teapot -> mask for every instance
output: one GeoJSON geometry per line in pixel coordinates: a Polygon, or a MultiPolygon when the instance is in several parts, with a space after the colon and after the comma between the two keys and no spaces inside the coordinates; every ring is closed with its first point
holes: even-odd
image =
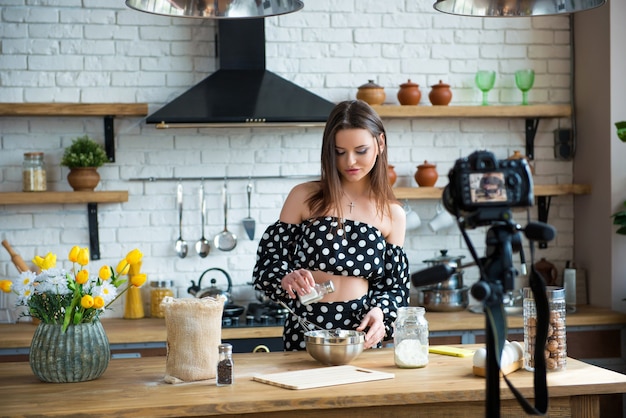
{"type": "Polygon", "coordinates": [[[202,273],[196,286],[195,281],[191,281],[192,285],[187,289],[188,293],[198,298],[210,297],[217,298],[221,295],[225,298],[224,305],[230,305],[232,301],[231,297],[232,281],[228,273],[224,270],[220,268],[209,268],[202,273]],[[207,288],[202,288],[201,283],[204,275],[212,271],[217,271],[221,273],[225,276],[228,283],[227,290],[223,290],[216,286],[217,281],[215,278],[211,278],[211,286],[207,288]]]}

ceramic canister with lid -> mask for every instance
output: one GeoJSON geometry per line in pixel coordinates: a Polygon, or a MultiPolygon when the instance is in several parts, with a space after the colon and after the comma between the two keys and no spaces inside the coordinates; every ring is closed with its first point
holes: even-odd
{"type": "Polygon", "coordinates": [[[397,367],[402,368],[416,368],[425,367],[428,363],[429,339],[428,323],[425,317],[425,309],[422,307],[399,307],[397,313],[397,318],[394,324],[394,360],[397,367]]]}
{"type": "Polygon", "coordinates": [[[431,86],[431,90],[429,94],[429,99],[432,105],[439,105],[444,106],[449,104],[452,98],[452,93],[450,89],[450,85],[445,83],[440,80],[438,84],[431,86]]]}
{"type": "Polygon", "coordinates": [[[378,105],[383,104],[386,97],[386,95],[383,87],[377,84],[372,80],[368,80],[368,83],[359,86],[356,97],[357,99],[362,100],[371,105],[378,105]]]}
{"type": "MultiPolygon", "coordinates": [[[[547,286],[546,290],[549,308],[549,320],[547,338],[545,346],[546,371],[557,371],[564,370],[566,366],[567,349],[566,348],[566,309],[565,292],[562,287],[551,286],[547,286]]],[[[535,345],[537,330],[537,311],[533,291],[529,288],[524,288],[523,310],[524,320],[524,366],[526,370],[534,371],[535,367],[535,345]]]]}
{"type": "Polygon", "coordinates": [[[418,185],[422,187],[432,187],[435,185],[438,178],[438,174],[436,169],[436,165],[429,162],[425,160],[423,164],[418,165],[414,177],[418,185]]]}
{"type": "Polygon", "coordinates": [[[397,94],[397,98],[401,105],[418,105],[421,99],[421,93],[419,89],[419,85],[413,82],[409,79],[407,82],[400,85],[400,88],[397,94]]]}

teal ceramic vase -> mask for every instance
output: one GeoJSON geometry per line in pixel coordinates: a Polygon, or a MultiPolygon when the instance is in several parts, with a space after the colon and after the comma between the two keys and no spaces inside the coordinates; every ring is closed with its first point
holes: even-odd
{"type": "Polygon", "coordinates": [[[69,326],[66,332],[62,332],[62,325],[40,323],[37,327],[31,343],[29,361],[33,373],[41,380],[45,382],[59,383],[82,382],[96,379],[102,375],[108,366],[110,358],[110,349],[109,342],[100,320],[90,323],[84,323],[69,326]]]}

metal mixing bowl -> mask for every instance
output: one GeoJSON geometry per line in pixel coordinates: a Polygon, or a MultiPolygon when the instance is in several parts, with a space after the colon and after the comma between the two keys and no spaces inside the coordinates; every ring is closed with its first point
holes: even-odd
{"type": "Polygon", "coordinates": [[[305,333],[306,350],[313,358],[326,365],[344,365],[349,363],[361,354],[364,348],[365,333],[361,331],[347,330],[336,329],[338,330],[319,330],[309,331],[305,333]]]}

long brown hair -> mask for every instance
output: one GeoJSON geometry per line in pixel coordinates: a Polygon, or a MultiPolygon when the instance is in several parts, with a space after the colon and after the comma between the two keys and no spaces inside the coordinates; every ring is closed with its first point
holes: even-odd
{"type": "Polygon", "coordinates": [[[390,202],[396,200],[388,180],[387,170],[388,168],[387,137],[382,121],[375,111],[366,102],[359,100],[352,100],[338,103],[331,112],[325,127],[321,152],[321,170],[320,189],[307,200],[310,209],[313,216],[321,216],[334,209],[341,218],[343,214],[340,202],[342,195],[341,178],[336,163],[336,147],[335,136],[338,131],[346,129],[367,129],[374,138],[379,149],[379,154],[373,167],[369,174],[370,184],[370,197],[374,198],[378,214],[382,216],[390,214],[390,202]],[[379,139],[383,135],[386,145],[380,150],[379,139]]]}

